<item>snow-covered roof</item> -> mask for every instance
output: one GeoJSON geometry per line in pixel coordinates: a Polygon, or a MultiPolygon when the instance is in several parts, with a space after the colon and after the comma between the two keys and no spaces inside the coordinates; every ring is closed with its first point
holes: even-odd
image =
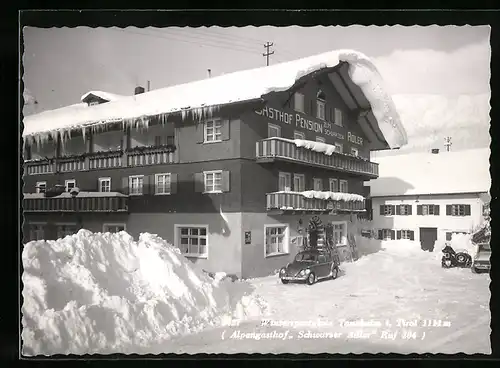
{"type": "MultiPolygon", "coordinates": [[[[87,198],[108,197],[128,197],[128,196],[118,192],[80,192],[76,198],[87,198]]],[[[23,193],[24,199],[41,199],[46,198],[44,193],[23,193]]],[[[60,195],[51,198],[73,198],[69,192],[64,192],[60,195]]]]}
{"type": "Polygon", "coordinates": [[[115,101],[127,96],[113,94],[108,92],[98,91],[89,91],[81,97],[81,101],[85,101],[89,96],[93,95],[107,101],[115,101]]]}
{"type": "Polygon", "coordinates": [[[464,193],[474,193],[489,192],[491,184],[491,178],[489,170],[489,162],[490,152],[489,148],[483,148],[452,152],[441,152],[437,154],[424,152],[372,158],[373,161],[379,163],[379,178],[369,181],[371,197],[407,195],[441,194],[464,193]]]}
{"type": "Polygon", "coordinates": [[[336,67],[345,62],[349,67],[344,68],[346,77],[337,74],[329,78],[345,99],[350,108],[372,109],[365,118],[371,126],[363,129],[369,135],[370,141],[386,141],[391,148],[397,148],[407,143],[407,137],[392,99],[383,86],[383,80],[373,63],[364,54],[351,50],[338,50],[266,67],[232,73],[189,83],[163,88],[132,96],[128,96],[83,110],[77,114],[51,116],[47,113],[25,117],[23,136],[33,136],[42,137],[59,135],[64,136],[68,130],[89,127],[98,124],[114,122],[135,123],[139,120],[145,120],[147,125],[149,116],[165,116],[171,113],[183,113],[184,118],[187,111],[198,117],[208,114],[220,106],[232,103],[258,100],[269,93],[289,90],[301,78],[319,70],[336,67]]]}

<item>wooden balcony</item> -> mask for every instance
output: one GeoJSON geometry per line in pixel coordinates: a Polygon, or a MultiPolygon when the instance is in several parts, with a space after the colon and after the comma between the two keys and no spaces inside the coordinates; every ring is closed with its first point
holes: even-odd
{"type": "Polygon", "coordinates": [[[23,200],[23,211],[26,212],[111,212],[128,212],[128,196],[122,194],[117,192],[80,192],[76,198],[72,198],[69,193],[64,193],[59,196],[50,198],[45,198],[43,193],[25,193],[23,200]]]}
{"type": "Polygon", "coordinates": [[[122,160],[123,152],[121,151],[111,151],[109,152],[100,152],[89,156],[88,161],[89,169],[93,170],[96,169],[122,168],[123,158],[122,160]]]}
{"type": "Polygon", "coordinates": [[[66,157],[62,158],[58,158],[56,162],[57,171],[60,172],[70,172],[81,171],[86,170],[85,159],[82,157],[66,157]]]}
{"type": "Polygon", "coordinates": [[[266,194],[267,206],[267,211],[280,213],[291,212],[319,212],[324,213],[347,212],[360,212],[365,211],[365,201],[339,201],[311,198],[306,198],[301,193],[293,192],[276,192],[266,194]]]}
{"type": "Polygon", "coordinates": [[[25,169],[25,175],[32,175],[47,174],[55,172],[55,161],[43,160],[30,160],[25,162],[24,171],[25,169]]]}
{"type": "Polygon", "coordinates": [[[169,147],[144,147],[146,148],[132,150],[127,152],[127,165],[130,167],[152,165],[167,164],[174,163],[175,161],[174,151],[169,147]]]}
{"type": "Polygon", "coordinates": [[[337,171],[341,171],[365,176],[373,179],[379,177],[378,164],[356,157],[334,152],[331,156],[302,147],[297,147],[293,141],[280,138],[269,138],[256,142],[256,161],[262,163],[273,162],[277,160],[293,162],[337,171]]]}

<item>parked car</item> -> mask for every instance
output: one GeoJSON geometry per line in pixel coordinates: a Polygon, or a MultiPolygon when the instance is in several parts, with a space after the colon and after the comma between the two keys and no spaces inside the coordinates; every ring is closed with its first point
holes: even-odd
{"type": "Polygon", "coordinates": [[[479,243],[478,246],[478,251],[473,260],[472,267],[471,266],[472,272],[477,273],[483,271],[489,271],[491,267],[490,259],[491,253],[490,243],[479,243]]]}
{"type": "Polygon", "coordinates": [[[309,249],[300,252],[295,256],[294,261],[288,264],[279,271],[279,276],[283,284],[286,284],[291,281],[305,281],[309,286],[321,279],[329,278],[336,279],[339,271],[338,264],[333,254],[327,250],[309,249]]]}

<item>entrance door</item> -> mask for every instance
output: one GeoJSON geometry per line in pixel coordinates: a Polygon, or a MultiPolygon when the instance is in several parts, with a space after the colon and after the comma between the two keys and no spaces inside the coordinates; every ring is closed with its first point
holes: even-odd
{"type": "Polygon", "coordinates": [[[435,242],[437,239],[437,228],[420,228],[420,241],[422,250],[427,251],[427,250],[431,252],[434,250],[434,246],[435,242]]]}

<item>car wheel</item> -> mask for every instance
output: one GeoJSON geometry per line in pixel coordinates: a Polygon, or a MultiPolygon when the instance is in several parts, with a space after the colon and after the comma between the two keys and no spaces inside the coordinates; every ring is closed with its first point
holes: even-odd
{"type": "Polygon", "coordinates": [[[336,279],[338,276],[338,268],[336,267],[335,266],[332,270],[331,275],[332,279],[336,279]]]}
{"type": "Polygon", "coordinates": [[[316,281],[316,277],[314,273],[312,272],[311,272],[308,277],[307,280],[307,284],[310,285],[314,284],[316,281]]]}
{"type": "Polygon", "coordinates": [[[476,267],[472,267],[471,269],[472,273],[479,273],[477,268],[476,267]]]}
{"type": "Polygon", "coordinates": [[[281,279],[281,282],[284,284],[288,284],[289,282],[289,280],[281,279]]]}

